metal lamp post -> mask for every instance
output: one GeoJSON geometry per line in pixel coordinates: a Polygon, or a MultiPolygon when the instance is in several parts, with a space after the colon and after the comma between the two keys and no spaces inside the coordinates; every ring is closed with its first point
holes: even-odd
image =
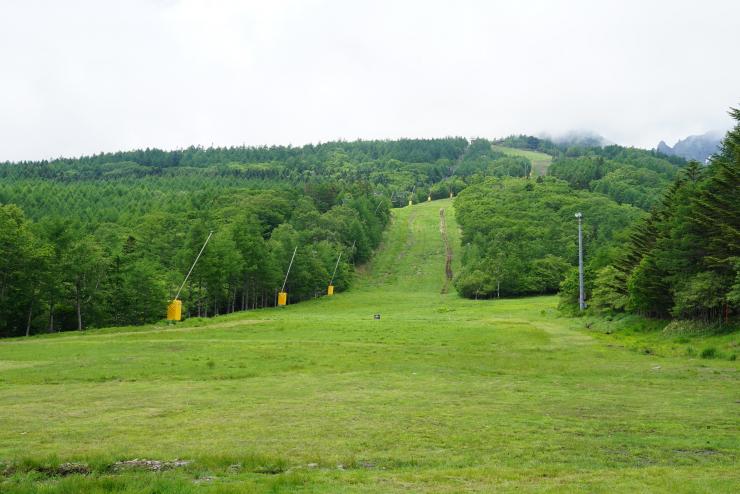
{"type": "Polygon", "coordinates": [[[578,237],[579,271],[579,310],[582,311],[585,309],[584,276],[583,259],[583,250],[582,227],[582,213],[578,212],[574,214],[578,221],[578,237]]]}

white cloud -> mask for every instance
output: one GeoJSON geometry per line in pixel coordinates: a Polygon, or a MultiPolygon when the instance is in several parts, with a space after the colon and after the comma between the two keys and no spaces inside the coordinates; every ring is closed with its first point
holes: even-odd
{"type": "Polygon", "coordinates": [[[0,2],[0,160],[32,159],[142,147],[176,148],[194,144],[295,144],[336,139],[459,135],[492,137],[521,132],[558,134],[571,129],[590,129],[620,143],[651,147],[661,139],[672,141],[690,134],[728,126],[727,107],[740,104],[740,67],[733,61],[740,42],[740,4],[734,1],[542,1],[352,1],[141,1],[0,2]]]}

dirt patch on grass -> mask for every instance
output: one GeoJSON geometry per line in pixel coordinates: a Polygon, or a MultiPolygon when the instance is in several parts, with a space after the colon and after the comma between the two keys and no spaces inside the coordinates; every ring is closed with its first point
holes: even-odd
{"type": "Polygon", "coordinates": [[[452,262],[452,252],[447,233],[447,229],[445,213],[445,208],[440,208],[440,231],[445,248],[445,282],[440,293],[444,294],[448,293],[449,285],[453,279],[452,262]]]}
{"type": "Polygon", "coordinates": [[[18,464],[10,464],[1,470],[2,476],[9,476],[18,473],[36,472],[47,477],[62,477],[72,475],[86,475],[90,474],[92,470],[87,464],[83,463],[67,462],[59,464],[35,464],[31,462],[23,462],[18,464]]]}
{"type": "Polygon", "coordinates": [[[112,470],[116,472],[128,470],[137,470],[160,471],[170,470],[170,469],[187,466],[191,461],[177,459],[170,461],[151,460],[143,459],[134,459],[132,460],[118,461],[112,465],[112,470]]]}

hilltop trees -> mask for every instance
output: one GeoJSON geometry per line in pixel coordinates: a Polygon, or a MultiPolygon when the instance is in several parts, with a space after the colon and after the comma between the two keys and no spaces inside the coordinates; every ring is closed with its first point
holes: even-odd
{"type": "Polygon", "coordinates": [[[662,191],[676,175],[678,168],[670,162],[652,156],[649,152],[632,150],[628,153],[615,153],[612,149],[584,149],[585,154],[575,157],[561,156],[554,160],[547,174],[566,180],[573,188],[594,191],[605,195],[620,203],[631,204],[646,210],[653,206],[659,198],[662,191]]]}

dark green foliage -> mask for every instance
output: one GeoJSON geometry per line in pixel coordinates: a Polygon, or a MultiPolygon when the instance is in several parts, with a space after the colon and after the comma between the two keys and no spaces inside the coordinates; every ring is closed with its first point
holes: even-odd
{"type": "Polygon", "coordinates": [[[738,271],[740,255],[740,111],[732,110],[731,114],[739,122],[724,140],[722,152],[715,156],[706,168],[693,161],[678,175],[646,219],[635,226],[625,247],[608,276],[608,286],[600,287],[596,297],[598,306],[607,310],[626,310],[649,316],[694,319],[725,322],[736,315],[740,304],[738,293],[738,271]]]}

